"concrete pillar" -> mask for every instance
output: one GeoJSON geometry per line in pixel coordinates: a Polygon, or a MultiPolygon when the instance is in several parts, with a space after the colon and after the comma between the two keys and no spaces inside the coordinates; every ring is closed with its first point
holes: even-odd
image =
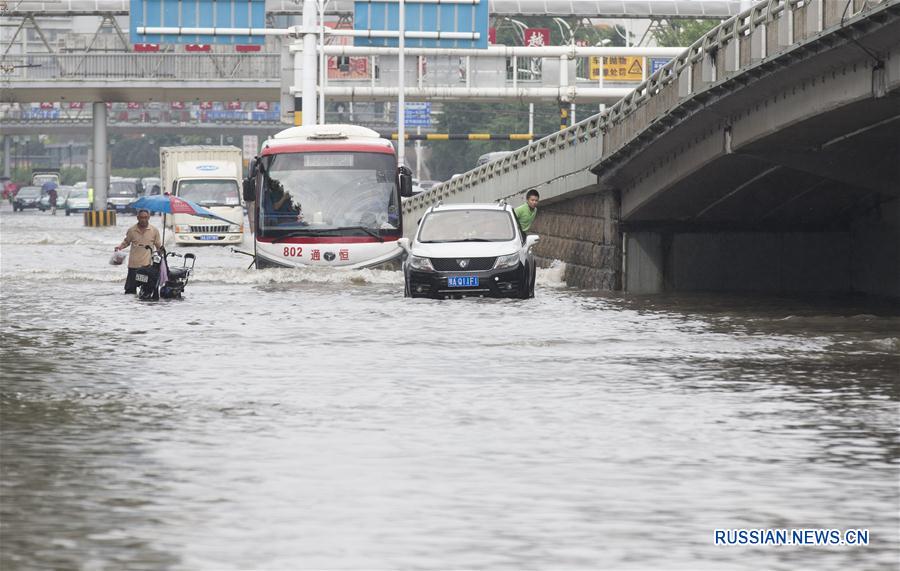
{"type": "Polygon", "coordinates": [[[93,153],[93,149],[88,148],[87,153],[86,180],[88,188],[95,189],[94,174],[93,153]]]}
{"type": "MultiPolygon", "coordinates": [[[[317,94],[316,89],[317,85],[317,37],[316,30],[317,8],[315,0],[304,0],[302,17],[303,27],[303,50],[300,55],[302,56],[301,85],[302,91],[301,96],[302,114],[300,118],[303,126],[315,126],[317,122],[317,94]]],[[[295,109],[295,123],[296,119],[296,107],[295,109]]]]}
{"type": "Polygon", "coordinates": [[[106,210],[107,194],[109,182],[107,125],[107,110],[104,102],[94,102],[93,107],[93,163],[94,185],[94,210],[106,210]]]}
{"type": "Polygon", "coordinates": [[[624,269],[624,278],[625,290],[629,293],[638,294],[659,293],[664,291],[665,279],[665,258],[666,252],[664,236],[660,233],[654,232],[630,232],[625,236],[624,269]]]}
{"type": "Polygon", "coordinates": [[[11,167],[10,144],[11,140],[8,135],[3,137],[4,158],[3,175],[8,178],[11,176],[11,167]]]}

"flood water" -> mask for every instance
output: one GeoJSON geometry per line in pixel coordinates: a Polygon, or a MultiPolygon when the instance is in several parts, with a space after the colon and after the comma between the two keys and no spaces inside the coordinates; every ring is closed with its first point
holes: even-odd
{"type": "Polygon", "coordinates": [[[216,247],[180,249],[197,253],[197,269],[182,301],[143,303],[121,292],[125,269],[107,262],[133,218],[120,218],[118,228],[85,229],[79,216],[11,212],[6,204],[0,214],[0,361],[3,365],[0,392],[0,570],[24,569],[669,569],[897,569],[900,558],[900,387],[900,313],[896,306],[856,300],[600,295],[564,287],[559,268],[539,271],[535,300],[410,300],[402,298],[402,276],[393,272],[320,272],[246,269],[249,259],[216,247]],[[720,529],[868,529],[868,546],[716,546],[713,532],[720,529]]]}

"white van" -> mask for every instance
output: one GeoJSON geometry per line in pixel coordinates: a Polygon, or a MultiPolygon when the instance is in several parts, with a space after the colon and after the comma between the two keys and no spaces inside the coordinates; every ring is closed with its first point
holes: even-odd
{"type": "Polygon", "coordinates": [[[240,243],[243,239],[243,227],[244,215],[241,192],[242,159],[241,150],[235,147],[211,146],[191,146],[187,147],[162,147],[160,151],[163,191],[196,203],[228,221],[182,214],[175,214],[167,217],[167,226],[173,227],[176,244],[229,244],[240,243]]]}

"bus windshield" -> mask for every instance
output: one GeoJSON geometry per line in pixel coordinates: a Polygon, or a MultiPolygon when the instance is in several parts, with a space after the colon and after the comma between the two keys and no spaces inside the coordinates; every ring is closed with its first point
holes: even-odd
{"type": "Polygon", "coordinates": [[[240,206],[240,197],[237,182],[233,180],[184,180],[179,183],[177,193],[178,197],[195,202],[203,206],[240,206]]]}
{"type": "Polygon", "coordinates": [[[260,204],[261,232],[314,234],[324,231],[368,231],[368,233],[398,231],[400,226],[400,213],[396,181],[396,165],[393,155],[382,153],[352,152],[311,152],[307,153],[287,153],[273,155],[268,167],[260,204]]]}

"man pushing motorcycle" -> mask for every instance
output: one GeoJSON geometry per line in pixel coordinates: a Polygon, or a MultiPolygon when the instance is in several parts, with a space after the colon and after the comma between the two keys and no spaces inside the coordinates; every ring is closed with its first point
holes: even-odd
{"type": "Polygon", "coordinates": [[[119,251],[130,245],[128,264],[128,272],[125,284],[125,293],[135,294],[137,285],[135,277],[137,269],[150,265],[152,260],[151,256],[152,252],[147,246],[162,250],[162,243],[159,231],[149,224],[150,214],[148,210],[140,209],[137,213],[138,222],[127,230],[124,241],[115,247],[115,251],[119,251]]]}

